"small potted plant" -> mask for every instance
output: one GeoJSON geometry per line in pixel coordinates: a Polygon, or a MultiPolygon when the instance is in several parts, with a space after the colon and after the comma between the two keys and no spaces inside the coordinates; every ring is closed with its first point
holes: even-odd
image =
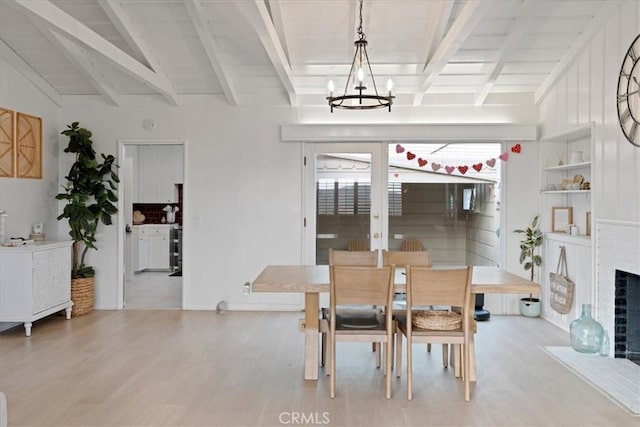
{"type": "MultiPolygon", "coordinates": [[[[539,215],[536,214],[528,228],[515,230],[515,232],[524,235],[524,239],[520,241],[520,246],[521,252],[519,260],[520,264],[523,264],[525,270],[531,270],[531,281],[534,281],[535,271],[535,266],[542,266],[542,257],[536,254],[536,249],[542,245],[543,239],[543,234],[538,227],[539,219],[539,215]]],[[[540,314],[540,298],[534,298],[531,293],[528,298],[522,298],[520,301],[520,314],[527,317],[538,317],[540,314]]]]}
{"type": "Polygon", "coordinates": [[[96,153],[92,146],[91,132],[84,128],[79,127],[79,122],[74,122],[61,134],[69,137],[69,143],[63,152],[75,154],[75,160],[66,177],[67,182],[63,192],[56,195],[56,200],[65,200],[67,203],[57,220],[68,219],[70,230],[69,234],[73,241],[71,298],[73,302],[72,315],[77,316],[89,313],[93,309],[94,299],[94,268],[85,264],[85,257],[89,248],[97,250],[95,233],[99,223],[107,225],[112,224],[111,216],[117,212],[116,204],[117,198],[115,193],[119,179],[114,169],[117,168],[114,156],[101,154],[101,162],[96,157],[96,153]]]}

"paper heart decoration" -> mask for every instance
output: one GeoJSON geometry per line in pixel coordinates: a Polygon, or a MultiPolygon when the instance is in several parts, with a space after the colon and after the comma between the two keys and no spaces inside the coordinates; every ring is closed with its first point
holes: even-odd
{"type": "Polygon", "coordinates": [[[507,152],[503,152],[505,153],[500,154],[499,158],[503,161],[507,161],[509,156],[509,153],[507,152]]]}
{"type": "Polygon", "coordinates": [[[496,162],[496,159],[494,158],[487,160],[486,163],[489,167],[494,167],[496,162]]]}
{"type": "Polygon", "coordinates": [[[477,170],[475,171],[480,172],[482,170],[483,164],[481,163],[477,163],[479,164],[475,164],[472,166],[474,170],[477,170]]]}
{"type": "Polygon", "coordinates": [[[408,160],[412,160],[417,156],[411,152],[407,152],[407,156],[406,154],[408,160]]]}
{"type": "Polygon", "coordinates": [[[431,163],[431,167],[434,172],[438,171],[441,167],[442,166],[438,163],[431,163]]]}
{"type": "Polygon", "coordinates": [[[452,166],[445,166],[445,169],[448,174],[450,174],[456,169],[452,166]]]}
{"type": "Polygon", "coordinates": [[[427,163],[427,161],[421,158],[418,158],[418,163],[420,167],[424,167],[427,163]]]}
{"type": "Polygon", "coordinates": [[[458,169],[460,173],[464,175],[468,170],[468,167],[466,166],[458,166],[458,169]]]}
{"type": "Polygon", "coordinates": [[[394,173],[394,177],[398,178],[399,174],[400,173],[394,173]]]}
{"type": "Polygon", "coordinates": [[[395,150],[396,148],[396,153],[400,153],[404,152],[405,149],[399,144],[397,144],[395,150]]]}
{"type": "Polygon", "coordinates": [[[520,153],[521,151],[521,145],[519,144],[515,144],[511,149],[512,152],[516,153],[520,153]]]}

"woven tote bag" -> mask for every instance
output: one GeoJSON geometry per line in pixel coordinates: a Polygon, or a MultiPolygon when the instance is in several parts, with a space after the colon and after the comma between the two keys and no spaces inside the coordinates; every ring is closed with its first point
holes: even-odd
{"type": "Polygon", "coordinates": [[[566,251],[564,246],[560,246],[560,254],[556,273],[550,273],[550,304],[552,309],[561,314],[566,314],[570,312],[573,301],[575,287],[575,283],[567,277],[567,271],[566,251]]]}

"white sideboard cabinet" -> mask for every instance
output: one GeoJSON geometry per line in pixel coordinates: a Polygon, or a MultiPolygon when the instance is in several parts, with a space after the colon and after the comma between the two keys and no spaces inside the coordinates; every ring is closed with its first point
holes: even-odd
{"type": "Polygon", "coordinates": [[[0,322],[19,322],[24,323],[26,337],[31,335],[32,322],[62,310],[66,310],[66,318],[71,319],[71,241],[62,242],[38,242],[34,245],[29,245],[18,247],[0,247],[0,322]]]}

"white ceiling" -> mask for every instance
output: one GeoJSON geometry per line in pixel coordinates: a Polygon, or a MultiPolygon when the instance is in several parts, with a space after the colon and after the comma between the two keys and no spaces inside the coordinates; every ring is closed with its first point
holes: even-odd
{"type": "MultiPolygon", "coordinates": [[[[186,95],[219,95],[230,105],[326,105],[326,84],[331,79],[342,89],[353,57],[358,4],[356,0],[0,0],[0,54],[59,105],[64,105],[65,95],[100,95],[110,104],[124,105],[128,95],[155,95],[172,105],[180,105],[186,95]]],[[[394,80],[395,105],[412,106],[449,104],[478,105],[505,102],[528,104],[539,102],[594,35],[625,1],[565,0],[364,0],[363,29],[367,36],[369,57],[378,88],[384,88],[388,77],[394,80]]]]}

